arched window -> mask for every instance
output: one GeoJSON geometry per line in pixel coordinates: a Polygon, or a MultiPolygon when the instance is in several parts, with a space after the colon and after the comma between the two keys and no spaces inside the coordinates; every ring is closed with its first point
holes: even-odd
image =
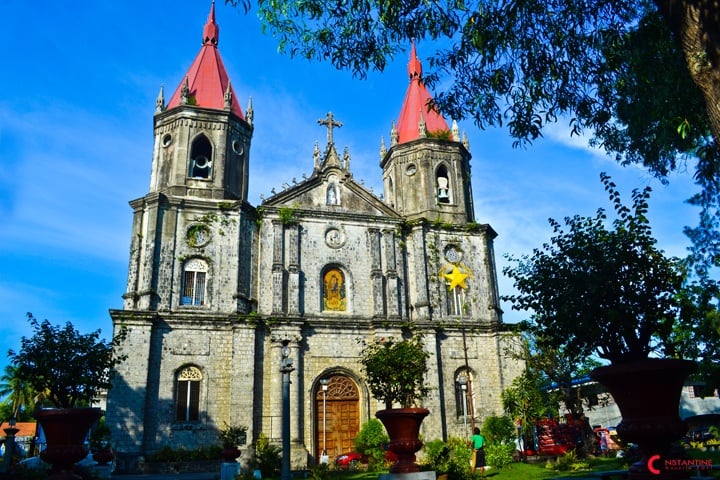
{"type": "Polygon", "coordinates": [[[199,421],[200,388],[202,381],[202,373],[199,368],[192,366],[186,366],[177,373],[176,396],[176,421],[199,421]]]}
{"type": "Polygon", "coordinates": [[[393,182],[392,177],[388,177],[387,180],[387,187],[386,192],[387,202],[390,206],[394,208],[394,197],[393,182]]]}
{"type": "Polygon", "coordinates": [[[439,203],[451,203],[451,191],[449,178],[448,174],[447,169],[443,164],[437,170],[436,176],[437,192],[437,199],[439,203]]]}
{"type": "Polygon", "coordinates": [[[457,285],[453,290],[449,290],[450,282],[447,282],[446,295],[446,311],[448,315],[467,316],[469,315],[469,306],[466,302],[465,289],[457,285]]]}
{"type": "Polygon", "coordinates": [[[455,391],[456,417],[473,416],[472,387],[472,378],[469,371],[463,368],[457,371],[455,377],[455,391]]]}
{"type": "Polygon", "coordinates": [[[200,259],[191,259],[185,263],[183,270],[183,280],[181,301],[181,305],[201,306],[205,304],[205,299],[207,275],[208,268],[207,263],[200,259]]]}
{"type": "Polygon", "coordinates": [[[322,289],[322,294],[323,310],[330,311],[346,311],[347,306],[346,303],[345,277],[342,271],[336,267],[331,267],[326,269],[322,277],[323,284],[322,289]]]}
{"type": "Polygon", "coordinates": [[[212,169],[212,165],[213,151],[211,143],[205,135],[200,135],[192,142],[190,160],[189,176],[193,178],[200,178],[207,179],[211,177],[212,169]]]}

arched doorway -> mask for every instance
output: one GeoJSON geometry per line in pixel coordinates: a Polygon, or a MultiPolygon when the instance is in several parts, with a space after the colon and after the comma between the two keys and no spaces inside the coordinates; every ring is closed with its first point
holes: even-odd
{"type": "Polygon", "coordinates": [[[328,376],[327,390],[323,392],[322,385],[318,382],[315,398],[316,423],[315,427],[316,437],[315,446],[316,458],[320,458],[324,446],[331,461],[337,455],[355,450],[353,441],[359,432],[360,426],[359,403],[359,389],[353,380],[346,376],[340,375],[328,376]],[[325,406],[322,405],[325,399],[325,406]]]}

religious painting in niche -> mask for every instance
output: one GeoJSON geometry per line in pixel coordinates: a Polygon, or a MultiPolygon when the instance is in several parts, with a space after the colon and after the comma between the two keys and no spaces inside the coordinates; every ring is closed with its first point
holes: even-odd
{"type": "Polygon", "coordinates": [[[330,311],[345,311],[346,307],[345,288],[344,275],[339,268],[334,267],[326,270],[323,276],[323,309],[330,311]]]}

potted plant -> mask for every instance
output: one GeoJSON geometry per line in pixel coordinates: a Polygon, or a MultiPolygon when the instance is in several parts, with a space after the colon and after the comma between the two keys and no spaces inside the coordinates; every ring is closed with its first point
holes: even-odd
{"type": "Polygon", "coordinates": [[[425,376],[428,370],[427,363],[430,354],[425,350],[421,335],[411,332],[409,337],[398,341],[392,338],[377,338],[367,342],[362,342],[361,363],[368,387],[374,397],[384,403],[386,409],[376,412],[376,416],[384,425],[390,438],[389,449],[397,455],[397,460],[390,468],[390,473],[405,473],[418,472],[419,468],[415,461],[415,453],[423,446],[419,438],[419,430],[423,419],[430,413],[427,408],[418,408],[417,404],[428,394],[429,388],[425,383],[425,376]]]}
{"type": "Polygon", "coordinates": [[[241,452],[238,446],[244,444],[245,444],[246,438],[247,427],[239,425],[232,425],[225,423],[223,428],[219,430],[218,437],[222,446],[221,456],[225,462],[234,462],[240,456],[241,452]]]}
{"type": "Polygon", "coordinates": [[[111,447],[111,433],[110,429],[105,422],[105,417],[101,417],[91,430],[89,438],[90,447],[93,458],[99,465],[104,466],[109,464],[114,458],[114,454],[111,447]]]}
{"type": "Polygon", "coordinates": [[[510,260],[517,264],[505,268],[504,273],[512,278],[518,293],[504,298],[513,302],[513,309],[533,311],[528,327],[535,336],[539,347],[564,352],[565,358],[578,359],[596,356],[608,361],[610,365],[596,368],[590,376],[607,387],[619,406],[623,419],[617,430],[622,439],[639,444],[644,458],[630,469],[631,478],[649,474],[647,462],[652,455],[668,455],[672,441],[680,438],[687,429],[678,414],[681,389],[685,380],[695,367],[694,362],[672,358],[677,354],[674,336],[684,325],[678,298],[685,276],[679,260],[667,257],[656,248],[647,217],[649,188],[633,191],[633,207],[624,207],[614,184],[602,173],[601,178],[613,204],[617,216],[608,229],[605,210],[600,209],[594,218],[576,216],[565,219],[565,227],[550,219],[554,231],[550,242],[533,251],[533,256],[510,260]]]}
{"type": "Polygon", "coordinates": [[[32,414],[42,426],[48,446],[40,455],[43,460],[53,465],[52,478],[73,478],[71,471],[74,464],[86,456],[88,452],[84,442],[90,428],[102,415],[101,409],[89,407],[98,397],[100,392],[112,388],[113,368],[124,360],[124,356],[113,355],[113,349],[125,336],[124,330],[109,342],[100,338],[100,330],[81,335],[68,321],[64,327],[53,325],[47,320],[39,321],[28,312],[27,318],[33,332],[33,336],[21,338],[21,346],[18,352],[11,350],[7,353],[10,361],[17,369],[17,376],[26,380],[39,395],[39,405],[32,414]],[[52,408],[41,408],[46,404],[50,404],[52,408]]]}

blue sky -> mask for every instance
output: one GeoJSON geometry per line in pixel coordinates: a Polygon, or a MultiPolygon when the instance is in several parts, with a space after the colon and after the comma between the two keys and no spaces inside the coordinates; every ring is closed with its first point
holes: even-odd
{"type": "MultiPolygon", "coordinates": [[[[151,2],[103,0],[73,2],[4,0],[0,42],[5,45],[0,90],[0,220],[4,228],[0,241],[0,368],[7,364],[6,350],[19,347],[20,336],[30,333],[24,317],[27,311],[58,324],[70,321],[84,332],[99,328],[107,335],[112,331],[108,308],[121,308],[128,263],[131,217],[129,202],[148,192],[152,145],[152,118],[160,85],[164,85],[168,99],[199,50],[202,30],[211,0],[156,0],[151,2]]],[[[397,119],[407,84],[407,54],[397,57],[383,74],[372,73],[362,82],[327,65],[279,55],[273,38],[262,34],[256,14],[226,7],[221,0],[217,6],[221,54],[243,109],[253,99],[255,131],[250,152],[250,202],[258,206],[261,194],[312,171],[314,142],[325,140],[325,129],[316,124],[329,110],[345,125],[334,133],[338,149],[349,146],[353,176],[381,193],[380,138],[388,144],[391,122],[397,119]]],[[[548,129],[545,138],[526,150],[513,149],[507,131],[496,129],[481,131],[468,121],[459,123],[469,138],[477,222],[489,223],[499,234],[495,244],[501,293],[510,293],[510,282],[502,277],[503,253],[526,254],[550,237],[549,217],[558,219],[575,214],[593,215],[598,207],[611,208],[599,179],[600,171],[611,174],[629,204],[631,189],[652,185],[650,218],[659,246],[669,254],[683,256],[689,243],[681,228],[697,223],[697,211],[684,202],[695,190],[689,172],[671,176],[669,186],[662,185],[642,169],[618,166],[610,157],[586,147],[584,139],[571,138],[564,123],[548,129]]],[[[506,322],[525,318],[504,305],[506,322]]],[[[420,60],[434,48],[429,44],[418,43],[420,60]]]]}

